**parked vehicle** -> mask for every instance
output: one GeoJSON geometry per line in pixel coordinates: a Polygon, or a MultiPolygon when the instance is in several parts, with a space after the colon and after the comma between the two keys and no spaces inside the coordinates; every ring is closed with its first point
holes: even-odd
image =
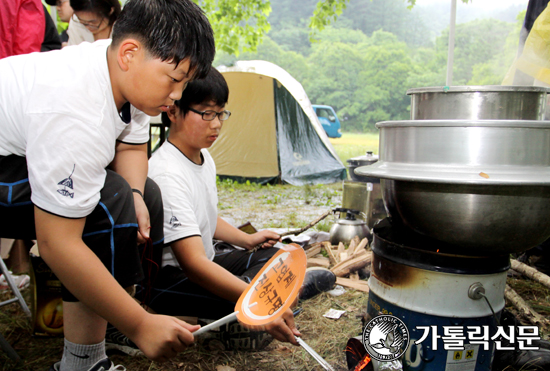
{"type": "Polygon", "coordinates": [[[339,120],[334,110],[331,106],[321,105],[312,105],[313,108],[317,116],[325,131],[330,138],[339,138],[342,136],[341,129],[341,125],[339,120]]]}

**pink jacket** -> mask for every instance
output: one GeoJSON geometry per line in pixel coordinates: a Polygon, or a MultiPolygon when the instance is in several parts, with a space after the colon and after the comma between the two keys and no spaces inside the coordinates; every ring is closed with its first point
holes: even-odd
{"type": "Polygon", "coordinates": [[[2,0],[0,3],[0,59],[10,56],[40,51],[41,45],[44,39],[45,29],[45,18],[44,9],[41,0],[2,0]]]}

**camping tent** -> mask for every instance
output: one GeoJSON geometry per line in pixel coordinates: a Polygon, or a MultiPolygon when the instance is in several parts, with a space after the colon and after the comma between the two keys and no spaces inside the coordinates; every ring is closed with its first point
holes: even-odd
{"type": "Polygon", "coordinates": [[[324,130],[321,125],[301,84],[283,69],[267,61],[239,61],[230,67],[222,66],[218,68],[228,82],[230,93],[227,107],[232,113],[230,119],[226,121],[219,137],[209,151],[213,156],[219,176],[251,180],[263,183],[277,179],[295,185],[310,183],[332,183],[346,178],[346,169],[336,154],[324,130]]]}

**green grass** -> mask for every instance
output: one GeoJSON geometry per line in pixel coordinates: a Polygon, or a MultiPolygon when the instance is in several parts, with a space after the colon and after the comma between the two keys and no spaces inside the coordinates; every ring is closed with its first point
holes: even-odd
{"type": "Polygon", "coordinates": [[[375,154],[378,154],[379,141],[379,137],[378,133],[363,133],[359,134],[355,133],[343,133],[342,137],[338,138],[330,138],[330,141],[343,164],[347,166],[347,160],[351,158],[364,155],[367,151],[371,151],[375,154]]]}

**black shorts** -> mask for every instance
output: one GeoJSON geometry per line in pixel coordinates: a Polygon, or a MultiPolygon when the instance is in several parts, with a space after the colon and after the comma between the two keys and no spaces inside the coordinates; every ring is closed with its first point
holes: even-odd
{"type": "MultiPolygon", "coordinates": [[[[235,303],[217,296],[199,285],[190,281],[183,271],[178,267],[166,266],[161,269],[150,293],[141,292],[138,285],[138,295],[147,295],[151,297],[148,301],[150,307],[159,314],[199,317],[205,319],[217,319],[232,313],[235,309],[235,303]]],[[[255,252],[244,251],[232,248],[224,251],[217,251],[213,261],[218,264],[243,281],[250,283],[256,275],[278,250],[277,248],[261,249],[255,252]]]]}
{"type": "MultiPolygon", "coordinates": [[[[151,238],[153,242],[153,251],[144,251],[145,246],[137,246],[137,224],[132,191],[128,183],[119,175],[108,169],[104,186],[100,193],[100,201],[91,214],[87,216],[82,238],[85,244],[96,254],[123,288],[142,282],[144,278],[143,261],[146,273],[152,270],[147,264],[157,258],[144,259],[145,255],[158,257],[162,254],[163,236],[163,212],[161,195],[158,186],[151,179],[147,179],[144,196],[151,217],[151,238]]],[[[24,157],[12,155],[4,157],[0,155],[0,236],[4,238],[23,239],[36,239],[34,224],[34,206],[30,200],[31,194],[26,161],[24,157]]],[[[77,301],[78,300],[63,288],[63,301],[77,301]]]]}

